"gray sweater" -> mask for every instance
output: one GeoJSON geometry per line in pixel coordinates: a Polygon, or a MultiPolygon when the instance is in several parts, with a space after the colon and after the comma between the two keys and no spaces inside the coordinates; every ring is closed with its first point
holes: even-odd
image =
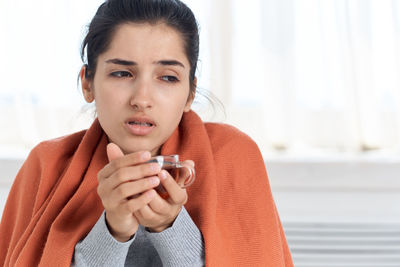
{"type": "Polygon", "coordinates": [[[103,213],[88,235],[75,246],[75,251],[73,261],[71,266],[77,267],[90,266],[164,266],[204,266],[204,245],[202,235],[200,231],[194,223],[184,207],[182,209],[171,227],[159,233],[152,233],[147,231],[143,226],[139,226],[138,230],[132,239],[126,242],[119,242],[113,238],[108,229],[105,220],[105,213],[103,213]]]}

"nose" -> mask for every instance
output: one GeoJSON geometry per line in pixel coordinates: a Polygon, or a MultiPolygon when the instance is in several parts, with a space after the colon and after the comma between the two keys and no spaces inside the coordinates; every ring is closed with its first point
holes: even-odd
{"type": "Polygon", "coordinates": [[[151,109],[153,105],[153,103],[151,93],[151,82],[143,79],[138,79],[136,84],[134,86],[131,97],[130,101],[130,105],[136,110],[142,110],[151,109]]]}

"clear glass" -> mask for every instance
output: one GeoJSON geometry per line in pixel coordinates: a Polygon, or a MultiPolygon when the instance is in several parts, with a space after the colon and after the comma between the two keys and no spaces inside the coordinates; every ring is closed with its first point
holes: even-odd
{"type": "Polygon", "coordinates": [[[195,169],[190,164],[183,162],[179,162],[179,155],[168,155],[162,156],[162,155],[151,158],[148,162],[155,162],[159,164],[161,168],[167,170],[180,186],[183,188],[190,186],[194,182],[195,178],[195,169]]]}

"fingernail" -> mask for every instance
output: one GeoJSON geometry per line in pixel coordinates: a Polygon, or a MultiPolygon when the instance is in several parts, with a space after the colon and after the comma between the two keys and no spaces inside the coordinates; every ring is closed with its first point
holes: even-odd
{"type": "Polygon", "coordinates": [[[165,179],[167,178],[167,174],[165,170],[164,170],[160,172],[160,178],[164,180],[165,179]]]}
{"type": "Polygon", "coordinates": [[[159,182],[159,178],[153,177],[151,178],[150,179],[150,183],[154,185],[157,185],[159,182]]]}

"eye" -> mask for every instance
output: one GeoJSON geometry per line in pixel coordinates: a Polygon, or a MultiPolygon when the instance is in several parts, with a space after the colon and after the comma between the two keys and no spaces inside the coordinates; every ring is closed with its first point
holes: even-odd
{"type": "Polygon", "coordinates": [[[164,75],[166,76],[162,76],[161,79],[164,81],[168,82],[175,83],[179,81],[177,77],[168,75],[164,75]]]}
{"type": "Polygon", "coordinates": [[[121,78],[128,77],[132,77],[132,74],[126,71],[114,71],[116,72],[112,72],[110,75],[114,77],[121,78]]]}

